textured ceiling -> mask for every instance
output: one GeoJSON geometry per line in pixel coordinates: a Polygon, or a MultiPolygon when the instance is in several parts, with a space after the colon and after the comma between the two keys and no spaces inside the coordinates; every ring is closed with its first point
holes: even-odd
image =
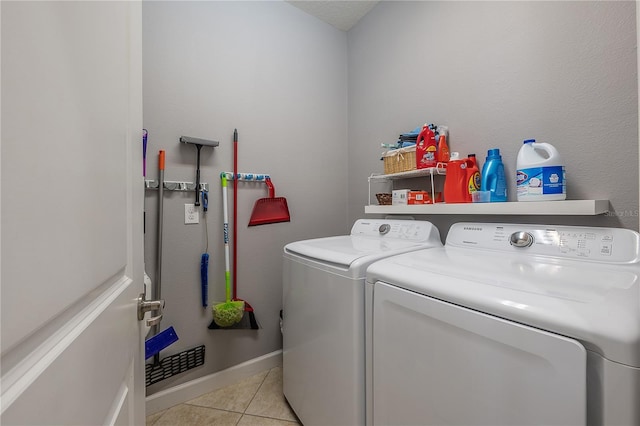
{"type": "Polygon", "coordinates": [[[287,2],[294,6],[343,31],[347,31],[353,26],[380,1],[374,0],[293,0],[288,0],[287,2]]]}

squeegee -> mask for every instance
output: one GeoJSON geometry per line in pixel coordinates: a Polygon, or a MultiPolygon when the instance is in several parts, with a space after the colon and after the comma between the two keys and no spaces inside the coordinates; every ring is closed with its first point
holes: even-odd
{"type": "Polygon", "coordinates": [[[199,196],[200,188],[200,155],[202,147],[205,146],[215,147],[219,146],[219,142],[191,137],[181,136],[179,141],[182,143],[195,145],[197,149],[197,167],[196,172],[195,195],[195,206],[200,206],[200,200],[199,196]]]}

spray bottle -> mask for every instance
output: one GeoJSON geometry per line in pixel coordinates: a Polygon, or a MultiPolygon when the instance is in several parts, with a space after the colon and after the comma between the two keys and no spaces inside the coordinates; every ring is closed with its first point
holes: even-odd
{"type": "Polygon", "coordinates": [[[450,154],[448,146],[446,139],[446,135],[442,134],[439,137],[436,154],[438,164],[439,163],[447,163],[450,159],[450,154]]]}
{"type": "Polygon", "coordinates": [[[438,141],[436,153],[436,159],[438,163],[445,163],[441,166],[445,166],[448,162],[450,158],[450,150],[447,142],[448,136],[448,127],[444,126],[437,126],[438,134],[438,141]]]}

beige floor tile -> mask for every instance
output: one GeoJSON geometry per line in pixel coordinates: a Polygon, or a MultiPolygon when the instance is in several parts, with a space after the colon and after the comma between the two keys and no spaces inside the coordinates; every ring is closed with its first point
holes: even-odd
{"type": "Polygon", "coordinates": [[[158,419],[167,411],[165,410],[164,410],[148,416],[146,418],[146,426],[153,426],[158,419]]]}
{"type": "Polygon", "coordinates": [[[283,420],[254,416],[244,414],[237,426],[293,426],[300,425],[300,423],[283,420]]]}
{"type": "Polygon", "coordinates": [[[235,426],[241,417],[241,414],[227,411],[185,404],[181,404],[167,410],[152,426],[174,426],[178,425],[199,426],[235,426]]]}
{"type": "Polygon", "coordinates": [[[282,390],[283,381],[282,380],[282,367],[275,367],[270,370],[265,379],[246,411],[245,414],[267,417],[291,421],[298,421],[285,399],[282,390]]]}
{"type": "Polygon", "coordinates": [[[268,374],[268,370],[250,377],[237,383],[207,394],[186,402],[188,404],[244,413],[252,399],[268,374]]]}

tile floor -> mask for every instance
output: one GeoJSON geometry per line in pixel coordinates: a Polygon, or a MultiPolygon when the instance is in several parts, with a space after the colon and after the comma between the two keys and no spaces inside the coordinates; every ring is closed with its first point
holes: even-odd
{"type": "Polygon", "coordinates": [[[204,395],[146,417],[146,426],[174,426],[225,425],[252,426],[290,426],[301,425],[282,394],[282,367],[275,367],[269,370],[257,374],[237,383],[204,395]]]}

